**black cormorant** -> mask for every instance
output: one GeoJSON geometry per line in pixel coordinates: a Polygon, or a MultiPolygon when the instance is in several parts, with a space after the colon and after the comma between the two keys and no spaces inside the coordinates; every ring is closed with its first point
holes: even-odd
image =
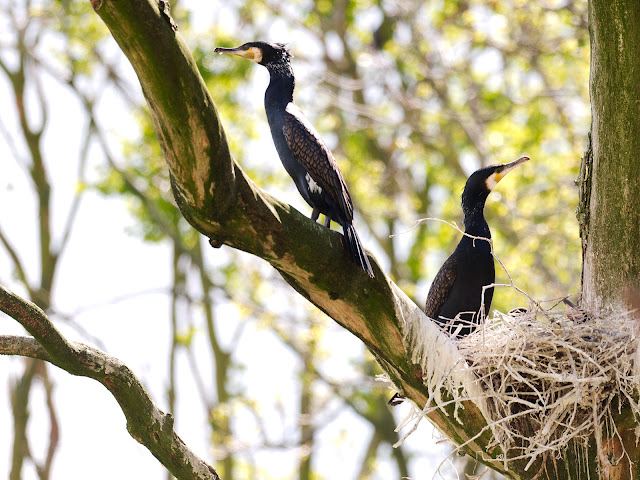
{"type": "Polygon", "coordinates": [[[457,336],[465,336],[476,329],[481,318],[485,317],[491,305],[493,294],[493,288],[486,288],[484,298],[483,309],[481,313],[483,287],[493,284],[495,280],[495,269],[490,242],[475,237],[490,239],[491,235],[489,227],[484,217],[485,202],[490,192],[509,171],[530,158],[522,157],[514,162],[491,166],[477,170],[468,178],[462,196],[462,205],[465,233],[454,251],[444,263],[436,275],[428,293],[425,310],[426,315],[446,328],[448,332],[457,336]]]}
{"type": "Polygon", "coordinates": [[[313,209],[311,217],[315,222],[321,213],[325,215],[325,226],[329,227],[331,219],[342,226],[349,254],[353,261],[364,269],[370,277],[375,277],[363,246],[353,224],[353,205],[348,189],[341,172],[332,154],[314,128],[293,101],[295,81],[290,61],[291,54],[284,44],[258,41],[246,43],[236,48],[216,48],[215,52],[240,56],[266,67],[270,75],[270,82],[265,93],[265,108],[274,143],[279,156],[285,168],[294,181],[300,194],[313,209]]]}
{"type": "MultiPolygon", "coordinates": [[[[475,171],[467,180],[462,196],[462,205],[465,233],[453,253],[444,263],[436,275],[428,293],[425,310],[426,315],[446,328],[449,333],[464,337],[476,329],[480,319],[481,300],[483,287],[495,283],[495,266],[489,242],[478,238],[491,239],[491,233],[484,216],[484,206],[489,193],[506,174],[518,165],[529,160],[529,157],[522,157],[514,162],[491,166],[475,171]]],[[[486,288],[484,300],[484,315],[490,309],[494,288],[486,288]]],[[[387,404],[391,406],[399,405],[405,400],[401,393],[395,393],[387,404]]]]}

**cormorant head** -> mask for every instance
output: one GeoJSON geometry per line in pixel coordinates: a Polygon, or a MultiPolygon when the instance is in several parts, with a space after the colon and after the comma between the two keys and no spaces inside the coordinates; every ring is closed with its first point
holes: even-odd
{"type": "Polygon", "coordinates": [[[260,41],[249,42],[235,48],[227,48],[217,47],[215,50],[216,53],[223,53],[240,56],[269,68],[277,65],[288,64],[290,60],[291,56],[289,49],[282,43],[271,43],[260,41]]]}
{"type": "Polygon", "coordinates": [[[462,207],[465,219],[469,218],[472,213],[478,210],[482,211],[487,197],[491,191],[506,174],[517,166],[529,160],[529,157],[524,156],[510,163],[494,165],[477,170],[467,180],[462,196],[462,207]]]}

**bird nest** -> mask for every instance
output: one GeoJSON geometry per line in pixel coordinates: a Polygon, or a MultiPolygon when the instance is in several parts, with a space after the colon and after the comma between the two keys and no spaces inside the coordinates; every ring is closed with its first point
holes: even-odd
{"type": "MultiPolygon", "coordinates": [[[[537,460],[562,457],[570,444],[580,447],[585,461],[589,441],[595,437],[600,465],[605,461],[614,465],[626,455],[623,448],[614,454],[603,449],[603,442],[617,438],[623,445],[612,417],[628,405],[636,418],[640,420],[640,406],[637,401],[640,378],[634,367],[638,341],[638,321],[631,313],[619,314],[610,313],[592,314],[571,308],[561,311],[545,311],[537,305],[527,310],[508,314],[497,312],[476,332],[457,342],[458,350],[466,362],[463,368],[472,370],[476,379],[473,393],[455,394],[456,411],[461,400],[471,400],[480,405],[493,435],[488,450],[499,448],[503,454],[499,456],[507,469],[507,460],[524,459],[527,471],[537,460]]],[[[419,419],[430,410],[443,407],[434,402],[412,416],[419,419]]],[[[451,392],[461,389],[450,379],[440,384],[451,392]]]]}
{"type": "Polygon", "coordinates": [[[573,440],[586,446],[595,433],[598,450],[602,451],[602,426],[606,425],[612,437],[617,434],[612,416],[626,404],[630,405],[635,415],[640,415],[640,406],[637,401],[639,378],[633,368],[638,344],[637,320],[631,314],[590,314],[571,308],[561,312],[542,311],[539,307],[520,313],[504,314],[497,312],[483,328],[458,343],[458,348],[481,383],[487,399],[486,404],[496,445],[511,459],[528,458],[527,469],[540,457],[554,453],[560,455],[573,440]]]}

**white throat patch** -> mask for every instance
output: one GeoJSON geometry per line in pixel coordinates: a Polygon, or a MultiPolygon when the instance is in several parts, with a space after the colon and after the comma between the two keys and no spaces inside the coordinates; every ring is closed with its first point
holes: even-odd
{"type": "Polygon", "coordinates": [[[493,174],[491,176],[487,178],[485,182],[487,186],[487,188],[491,191],[497,185],[498,181],[496,181],[496,176],[497,175],[493,174]]]}

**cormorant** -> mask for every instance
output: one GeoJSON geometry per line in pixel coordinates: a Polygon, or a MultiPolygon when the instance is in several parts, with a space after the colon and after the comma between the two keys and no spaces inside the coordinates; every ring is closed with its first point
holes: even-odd
{"type": "MultiPolygon", "coordinates": [[[[490,166],[476,171],[468,178],[462,196],[462,205],[465,234],[454,251],[441,267],[434,279],[427,297],[425,314],[446,328],[448,332],[459,337],[467,335],[474,331],[480,320],[481,299],[483,287],[495,283],[495,267],[490,245],[488,241],[491,237],[490,230],[484,216],[484,206],[489,193],[506,174],[514,168],[530,159],[525,156],[513,162],[490,166]]],[[[487,288],[485,292],[484,317],[490,308],[494,288],[487,288]]],[[[401,393],[395,393],[387,403],[391,406],[399,405],[405,400],[401,393]]]]}
{"type": "Polygon", "coordinates": [[[284,44],[258,41],[246,43],[236,48],[216,48],[215,52],[240,56],[266,67],[270,75],[270,82],[265,93],[265,110],[275,146],[279,156],[285,168],[294,181],[300,194],[313,209],[311,217],[315,222],[321,213],[325,215],[324,225],[328,228],[332,220],[342,225],[347,248],[352,260],[373,278],[374,274],[366,253],[353,224],[353,204],[345,181],[334,157],[317,132],[293,101],[295,81],[290,61],[291,54],[284,44]]]}
{"type": "Polygon", "coordinates": [[[434,279],[428,294],[425,309],[426,315],[446,328],[449,333],[464,337],[476,329],[481,318],[485,317],[491,305],[493,294],[493,288],[486,288],[482,313],[481,310],[483,287],[493,284],[495,280],[495,268],[489,240],[491,236],[489,227],[484,217],[484,206],[489,193],[506,174],[521,163],[528,161],[529,157],[522,157],[517,160],[509,163],[490,166],[476,171],[468,178],[462,196],[462,205],[465,233],[454,251],[441,267],[434,279]]]}

